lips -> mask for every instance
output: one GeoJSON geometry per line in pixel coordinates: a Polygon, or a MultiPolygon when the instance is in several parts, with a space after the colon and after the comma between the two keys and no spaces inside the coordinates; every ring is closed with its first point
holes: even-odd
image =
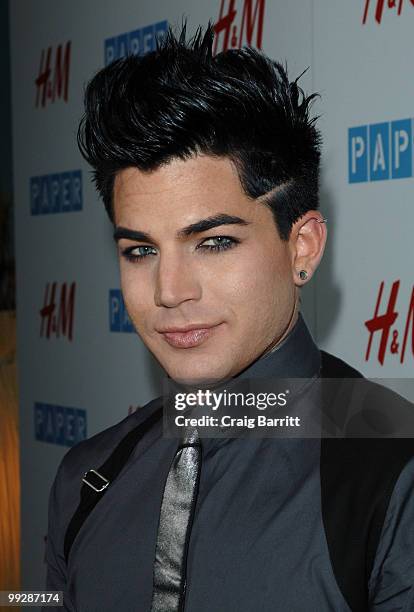
{"type": "Polygon", "coordinates": [[[202,344],[214,334],[218,326],[219,325],[203,327],[188,326],[185,328],[168,328],[168,330],[160,332],[166,342],[176,348],[190,348],[198,346],[202,344]]]}

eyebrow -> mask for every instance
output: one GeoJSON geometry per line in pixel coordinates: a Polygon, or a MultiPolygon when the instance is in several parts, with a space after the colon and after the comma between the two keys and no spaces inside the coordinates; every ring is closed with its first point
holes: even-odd
{"type": "MultiPolygon", "coordinates": [[[[177,238],[185,238],[195,234],[201,233],[210,229],[224,225],[231,225],[235,224],[240,225],[249,225],[250,222],[237,216],[221,213],[198,221],[178,230],[176,234],[177,238]]],[[[123,238],[139,241],[150,242],[156,242],[148,233],[137,230],[134,230],[120,226],[116,226],[113,236],[116,243],[123,238]]]]}

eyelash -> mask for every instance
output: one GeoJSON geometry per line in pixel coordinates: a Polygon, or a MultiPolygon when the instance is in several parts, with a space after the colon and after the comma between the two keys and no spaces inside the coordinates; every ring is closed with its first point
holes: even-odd
{"type": "MultiPolygon", "coordinates": [[[[229,236],[216,236],[207,238],[203,241],[222,239],[228,240],[229,242],[220,243],[212,246],[207,246],[202,243],[198,245],[197,249],[202,249],[202,252],[218,252],[230,249],[235,247],[240,241],[236,239],[229,236]]],[[[133,255],[132,252],[133,251],[140,248],[149,249],[154,248],[144,245],[136,246],[128,247],[122,250],[121,254],[128,262],[135,263],[142,260],[146,258],[150,253],[143,255],[133,255]]]]}

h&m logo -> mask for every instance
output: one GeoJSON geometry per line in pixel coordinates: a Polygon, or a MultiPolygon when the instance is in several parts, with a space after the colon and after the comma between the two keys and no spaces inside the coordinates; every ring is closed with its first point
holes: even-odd
{"type": "Polygon", "coordinates": [[[34,418],[35,440],[66,446],[71,446],[87,438],[87,417],[85,409],[78,409],[70,407],[59,406],[45,403],[35,402],[34,407],[34,418]]]}
{"type": "Polygon", "coordinates": [[[265,5],[265,0],[243,0],[238,2],[238,11],[236,8],[236,0],[220,0],[220,8],[218,21],[214,24],[215,37],[213,51],[213,55],[220,51],[225,51],[230,48],[240,48],[244,45],[255,46],[260,49],[262,48],[263,25],[264,21],[265,5]],[[236,21],[237,14],[240,15],[236,21]]]}
{"type": "Polygon", "coordinates": [[[68,289],[66,282],[62,283],[60,291],[60,295],[58,305],[56,302],[57,282],[46,284],[43,307],[40,310],[41,321],[40,336],[48,339],[53,335],[58,338],[62,335],[67,337],[71,341],[73,337],[73,330],[76,283],[72,282],[68,289]]]}
{"type": "MultiPolygon", "coordinates": [[[[372,3],[372,13],[371,13],[374,17],[377,24],[381,24],[383,17],[385,8],[389,9],[397,9],[397,15],[401,16],[404,0],[371,0],[365,0],[365,4],[362,21],[363,24],[366,24],[370,11],[370,7],[372,3]]],[[[414,6],[414,0],[410,0],[412,6],[414,6]]],[[[393,11],[395,15],[395,10],[393,11]]]]}
{"type": "Polygon", "coordinates": [[[31,215],[38,215],[63,212],[70,212],[82,210],[82,175],[81,170],[74,170],[74,171],[58,173],[34,177],[30,178],[30,195],[31,215]]]}
{"type": "Polygon", "coordinates": [[[382,299],[384,287],[384,281],[381,282],[378,293],[373,317],[365,322],[369,335],[365,358],[365,362],[369,360],[371,352],[372,341],[375,333],[379,332],[379,344],[377,356],[378,362],[383,366],[386,353],[388,351],[393,355],[399,355],[399,359],[400,363],[404,363],[407,347],[409,344],[409,335],[411,327],[411,356],[407,355],[408,358],[414,358],[414,286],[413,286],[405,320],[403,324],[404,331],[401,342],[399,335],[399,330],[393,327],[400,314],[396,306],[398,296],[400,287],[400,279],[393,282],[385,308],[382,304],[382,299]],[[380,307],[382,311],[380,315],[380,307]]]}
{"type": "Polygon", "coordinates": [[[155,50],[155,43],[157,38],[160,39],[164,36],[168,28],[168,22],[165,20],[113,37],[104,40],[105,66],[115,60],[128,55],[142,55],[148,52],[155,50]]]}
{"type": "Polygon", "coordinates": [[[131,333],[135,331],[126,309],[123,298],[122,293],[120,289],[111,289],[109,292],[109,323],[111,332],[124,332],[131,333]]]}
{"type": "Polygon", "coordinates": [[[353,183],[413,177],[412,160],[412,119],[403,119],[390,122],[379,123],[349,128],[348,133],[348,150],[349,182],[353,183]]]}
{"type": "Polygon", "coordinates": [[[45,107],[47,102],[54,103],[57,98],[62,99],[66,102],[68,101],[71,43],[69,40],[63,48],[62,44],[58,45],[55,55],[51,46],[46,49],[42,49],[38,76],[35,80],[36,90],[36,96],[35,107],[45,107]]]}

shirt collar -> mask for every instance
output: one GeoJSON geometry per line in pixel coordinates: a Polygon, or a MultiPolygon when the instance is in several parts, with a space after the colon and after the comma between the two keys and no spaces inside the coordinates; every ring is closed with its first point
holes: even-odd
{"type": "Polygon", "coordinates": [[[298,318],[292,329],[282,342],[271,351],[260,357],[251,364],[236,377],[237,379],[248,378],[310,378],[316,375],[320,371],[321,359],[320,353],[300,312],[298,318]]]}

